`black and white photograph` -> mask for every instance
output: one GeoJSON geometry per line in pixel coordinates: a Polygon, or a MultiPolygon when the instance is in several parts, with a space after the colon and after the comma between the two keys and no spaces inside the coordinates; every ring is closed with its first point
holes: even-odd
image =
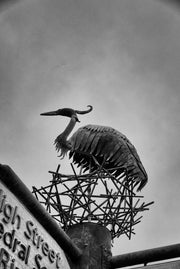
{"type": "Polygon", "coordinates": [[[0,2],[0,269],[48,269],[109,269],[135,266],[142,269],[146,264],[149,268],[180,268],[180,238],[179,234],[180,220],[180,144],[179,140],[180,128],[180,1],[151,0],[9,0],[0,2]],[[153,267],[157,262],[165,265],[153,267]]]}

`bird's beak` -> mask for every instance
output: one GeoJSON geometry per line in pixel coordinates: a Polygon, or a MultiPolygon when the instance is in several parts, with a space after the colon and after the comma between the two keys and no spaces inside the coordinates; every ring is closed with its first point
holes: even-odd
{"type": "Polygon", "coordinates": [[[59,109],[55,111],[53,111],[42,113],[39,115],[46,116],[65,116],[70,118],[74,117],[77,122],[80,122],[78,118],[75,110],[68,108],[62,108],[64,109],[59,109]]]}
{"type": "Polygon", "coordinates": [[[54,111],[53,111],[42,113],[39,115],[46,116],[55,116],[59,115],[58,112],[58,110],[54,111]]]}

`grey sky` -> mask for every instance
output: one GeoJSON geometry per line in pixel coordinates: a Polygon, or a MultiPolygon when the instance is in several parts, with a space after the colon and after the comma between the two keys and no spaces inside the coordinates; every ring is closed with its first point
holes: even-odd
{"type": "MultiPolygon", "coordinates": [[[[147,186],[142,192],[147,202],[154,200],[155,202],[150,211],[145,213],[142,221],[135,230],[137,234],[129,241],[123,237],[116,241],[112,252],[116,254],[180,242],[177,236],[179,232],[180,219],[179,214],[179,174],[180,154],[179,137],[180,123],[179,119],[180,81],[180,15],[178,11],[165,5],[161,2],[145,0],[123,0],[119,1],[93,0],[50,0],[34,0],[28,1],[19,2],[0,14],[0,124],[1,128],[0,145],[0,162],[9,164],[20,177],[30,187],[34,185],[39,186],[47,184],[49,179],[48,170],[55,170],[59,161],[53,145],[53,141],[66,125],[68,119],[56,118],[41,118],[39,114],[45,111],[52,110],[62,107],[71,107],[84,110],[89,103],[94,106],[93,112],[81,117],[79,126],[88,123],[92,123],[112,126],[126,135],[136,147],[149,176],[149,182],[147,186]]],[[[62,170],[69,171],[68,158],[62,162],[62,170]]]]}

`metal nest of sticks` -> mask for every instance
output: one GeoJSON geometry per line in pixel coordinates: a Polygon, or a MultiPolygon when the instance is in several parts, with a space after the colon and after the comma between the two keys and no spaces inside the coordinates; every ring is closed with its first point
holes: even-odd
{"type": "Polygon", "coordinates": [[[38,201],[42,204],[49,213],[61,226],[66,231],[71,226],[75,224],[87,222],[93,222],[106,227],[111,233],[112,239],[121,235],[124,234],[130,239],[132,234],[135,234],[134,230],[134,226],[141,222],[142,215],[138,217],[139,213],[149,209],[148,207],[154,202],[146,203],[140,201],[145,197],[135,194],[135,182],[124,173],[117,177],[112,172],[117,171],[118,167],[109,169],[105,169],[101,166],[95,171],[91,173],[86,173],[77,175],[73,165],[71,165],[73,173],[70,175],[66,175],[59,172],[60,164],[55,172],[49,171],[52,176],[52,179],[49,185],[39,188],[33,187],[33,193],[38,201]]]}

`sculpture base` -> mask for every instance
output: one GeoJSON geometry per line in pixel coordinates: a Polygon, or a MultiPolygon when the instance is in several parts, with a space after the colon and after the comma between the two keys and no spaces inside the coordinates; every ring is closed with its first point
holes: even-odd
{"type": "Polygon", "coordinates": [[[88,222],[84,223],[76,224],[68,228],[67,233],[72,240],[83,252],[83,254],[81,260],[71,266],[71,268],[76,269],[106,269],[110,268],[110,266],[109,262],[112,255],[111,252],[111,235],[108,229],[100,225],[94,223],[88,222]]]}

